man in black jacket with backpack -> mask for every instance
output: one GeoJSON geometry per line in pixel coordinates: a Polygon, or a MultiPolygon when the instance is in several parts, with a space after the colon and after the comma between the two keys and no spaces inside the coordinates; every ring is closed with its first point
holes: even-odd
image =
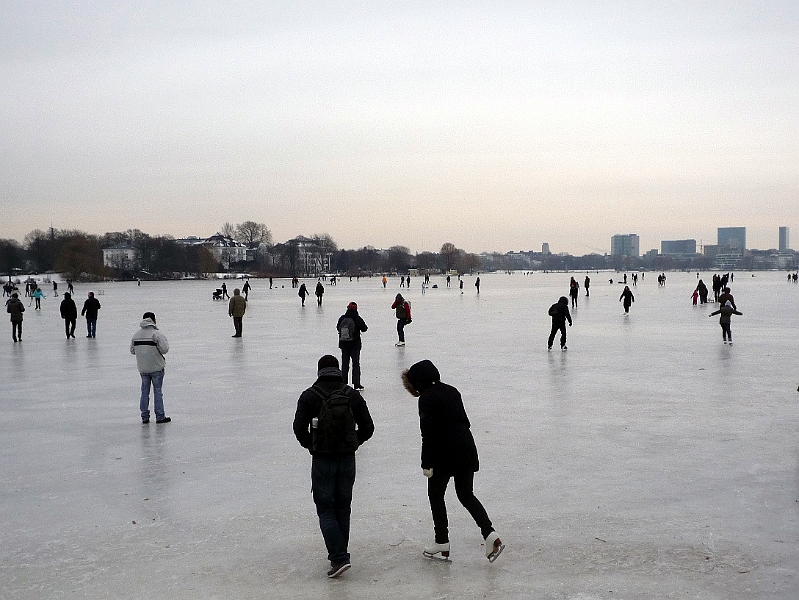
{"type": "Polygon", "coordinates": [[[357,448],[371,437],[374,431],[374,425],[365,401],[361,395],[344,383],[337,358],[331,355],[325,355],[318,360],[318,378],[312,387],[305,390],[299,398],[293,424],[293,431],[300,444],[312,454],[311,480],[313,497],[331,565],[327,577],[336,578],[350,568],[350,556],[348,549],[352,492],[356,474],[355,455],[357,448]]]}
{"type": "Polygon", "coordinates": [[[345,313],[339,319],[336,327],[339,337],[339,347],[341,351],[341,369],[342,379],[346,383],[348,379],[350,359],[352,363],[352,384],[355,390],[360,391],[364,390],[361,384],[360,351],[362,347],[361,332],[366,332],[368,328],[363,319],[359,316],[356,302],[350,302],[345,313]]]}

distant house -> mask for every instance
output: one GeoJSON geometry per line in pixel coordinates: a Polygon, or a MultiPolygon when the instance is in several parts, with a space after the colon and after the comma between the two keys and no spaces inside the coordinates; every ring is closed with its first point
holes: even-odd
{"type": "Polygon", "coordinates": [[[196,236],[192,236],[175,240],[179,243],[189,246],[201,246],[210,251],[218,262],[229,268],[232,263],[253,260],[254,256],[248,249],[246,245],[234,239],[219,232],[207,238],[201,238],[196,236]]]}
{"type": "Polygon", "coordinates": [[[141,261],[141,255],[139,249],[135,248],[130,241],[107,248],[102,248],[103,256],[103,262],[106,267],[123,270],[130,269],[138,269],[141,261]]]}

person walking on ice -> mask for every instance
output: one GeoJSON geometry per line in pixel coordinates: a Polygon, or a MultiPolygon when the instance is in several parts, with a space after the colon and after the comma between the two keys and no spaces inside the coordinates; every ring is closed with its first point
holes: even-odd
{"type": "Polygon", "coordinates": [[[558,331],[561,333],[560,340],[561,350],[567,350],[566,341],[566,321],[568,320],[569,326],[572,326],[572,319],[569,310],[569,301],[565,296],[561,296],[558,301],[550,307],[548,313],[552,320],[551,331],[548,340],[548,351],[552,349],[553,342],[558,331]]]}
{"type": "Polygon", "coordinates": [[[341,352],[341,371],[344,384],[348,381],[350,362],[352,362],[352,384],[355,390],[364,391],[361,380],[360,354],[362,347],[361,333],[367,331],[368,327],[358,313],[357,303],[350,302],[345,313],[339,319],[336,327],[339,339],[339,348],[341,352]]]}
{"type": "Polygon", "coordinates": [[[402,373],[403,385],[411,395],[419,398],[418,405],[422,443],[421,454],[421,467],[428,480],[428,494],[434,526],[434,543],[424,547],[423,556],[449,561],[450,545],[445,494],[449,481],[453,478],[458,499],[468,511],[478,526],[485,541],[485,554],[490,562],[494,562],[505,547],[495,530],[485,509],[473,492],[474,474],[480,469],[477,450],[460,393],[456,388],[440,381],[439,371],[431,361],[424,360],[416,363],[402,373]]]}
{"type": "Polygon", "coordinates": [[[133,335],[130,346],[130,353],[136,356],[137,364],[141,379],[140,413],[143,425],[149,423],[150,418],[149,401],[150,388],[152,384],[154,400],[153,404],[157,424],[170,423],[172,418],[166,416],[164,408],[162,390],[165,366],[165,355],[169,349],[169,345],[165,336],[157,329],[155,313],[145,312],[140,323],[140,329],[133,335]]]}
{"type": "Polygon", "coordinates": [[[723,306],[718,310],[713,312],[708,316],[710,317],[721,314],[719,323],[722,329],[723,339],[723,343],[733,345],[731,327],[731,317],[733,314],[738,315],[744,315],[734,308],[730,300],[727,300],[723,306]]]}
{"type": "Polygon", "coordinates": [[[229,316],[233,318],[235,333],[230,337],[241,338],[243,334],[243,317],[246,312],[247,306],[247,300],[242,296],[239,288],[235,288],[233,297],[229,301],[229,316]]]}
{"type": "Polygon", "coordinates": [[[308,449],[312,457],[311,471],[312,495],[331,566],[327,574],[327,578],[336,578],[351,567],[350,556],[348,549],[352,495],[356,473],[355,453],[357,449],[374,434],[374,425],[365,401],[361,395],[344,383],[337,359],[331,355],[324,355],[318,361],[317,379],[313,386],[305,390],[298,399],[293,425],[293,430],[296,438],[302,447],[308,449]]]}
{"type": "Polygon", "coordinates": [[[634,301],[634,296],[628,286],[625,286],[624,290],[620,296],[619,301],[623,301],[623,305],[625,314],[629,314],[629,310],[631,305],[634,301]]]}

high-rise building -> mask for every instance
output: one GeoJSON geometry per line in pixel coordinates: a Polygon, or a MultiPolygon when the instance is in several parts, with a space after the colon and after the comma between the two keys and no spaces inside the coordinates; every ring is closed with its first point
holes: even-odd
{"type": "Polygon", "coordinates": [[[611,256],[621,256],[638,257],[640,256],[639,245],[639,236],[636,234],[617,234],[611,237],[611,256]]]}
{"type": "Polygon", "coordinates": [[[779,251],[786,251],[790,249],[789,231],[789,227],[785,226],[779,228],[779,251]]]}
{"type": "Polygon", "coordinates": [[[542,254],[548,255],[549,253],[550,255],[550,248],[549,243],[542,243],[542,254]]]}
{"type": "Polygon", "coordinates": [[[666,255],[677,255],[696,254],[696,239],[688,239],[685,240],[661,241],[661,254],[666,255]]]}
{"type": "Polygon", "coordinates": [[[720,227],[718,230],[718,245],[726,247],[732,250],[744,251],[746,248],[746,227],[720,227]]]}

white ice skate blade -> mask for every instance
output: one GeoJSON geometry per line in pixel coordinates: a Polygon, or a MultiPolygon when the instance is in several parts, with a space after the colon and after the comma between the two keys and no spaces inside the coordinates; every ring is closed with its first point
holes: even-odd
{"type": "Polygon", "coordinates": [[[442,562],[447,562],[447,563],[451,562],[449,556],[444,556],[439,552],[434,554],[423,551],[423,557],[429,560],[437,561],[442,562]]]}
{"type": "Polygon", "coordinates": [[[499,556],[505,548],[505,544],[501,544],[497,547],[495,547],[495,550],[487,557],[489,561],[489,562],[493,563],[499,556]]]}

